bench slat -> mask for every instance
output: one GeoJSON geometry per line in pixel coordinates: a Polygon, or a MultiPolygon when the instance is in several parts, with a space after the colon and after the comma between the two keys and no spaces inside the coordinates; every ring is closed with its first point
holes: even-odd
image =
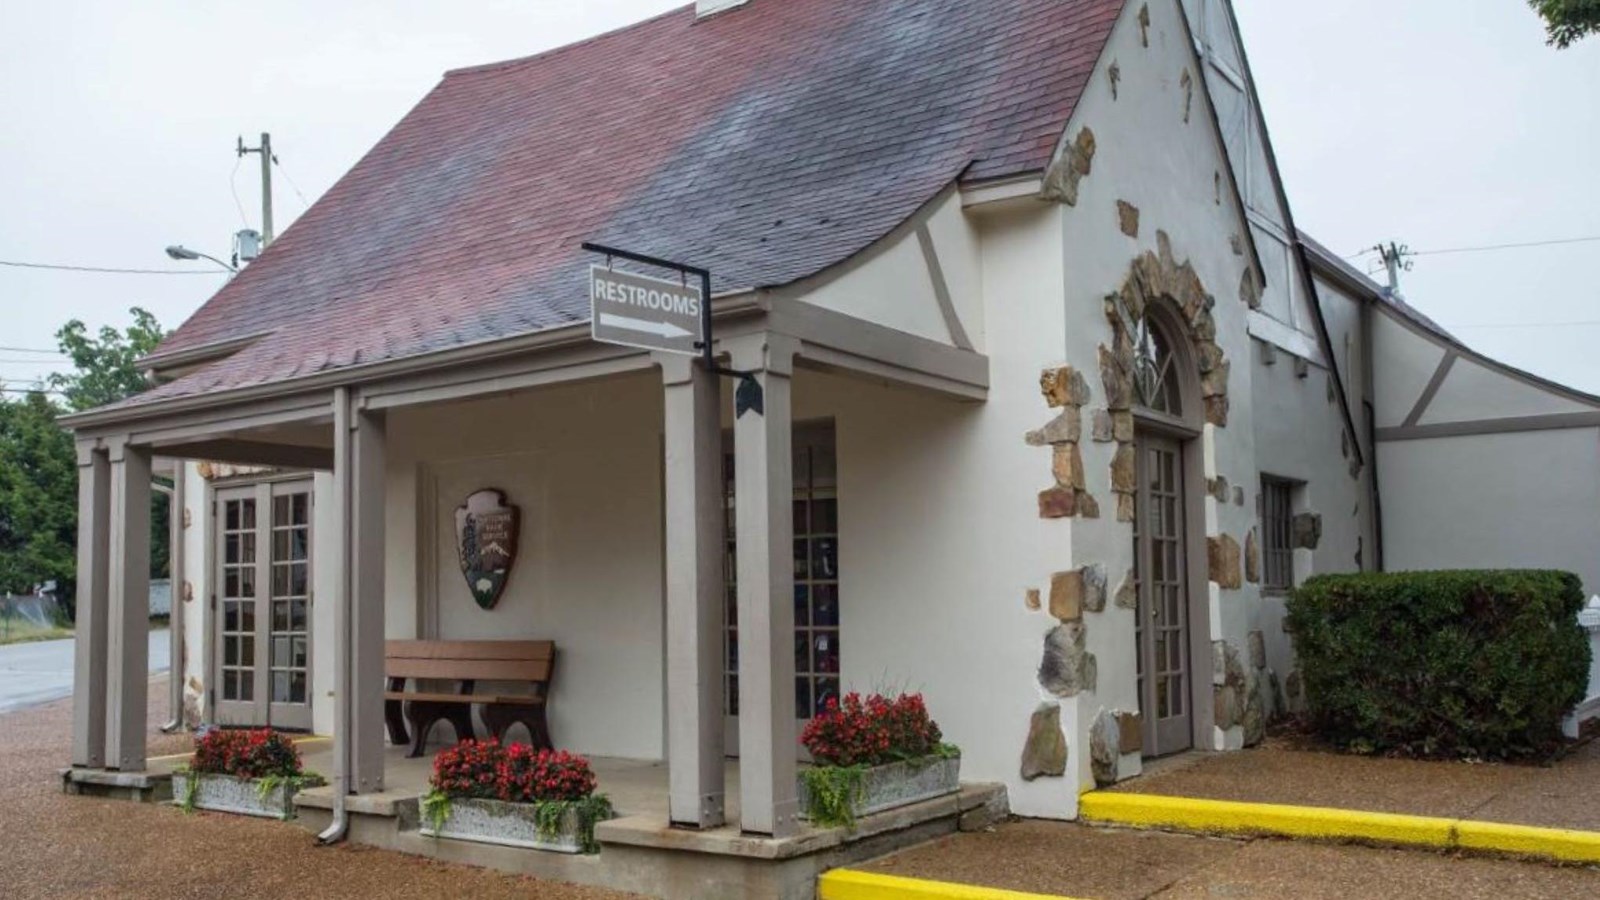
{"type": "Polygon", "coordinates": [[[477,660],[550,660],[556,655],[554,641],[449,641],[391,640],[386,642],[386,659],[477,660]]]}
{"type": "Polygon", "coordinates": [[[523,695],[450,694],[440,693],[390,691],[385,693],[385,700],[414,701],[441,703],[488,703],[518,705],[541,705],[545,702],[542,698],[523,695]]]}
{"type": "Polygon", "coordinates": [[[392,678],[414,678],[452,680],[516,681],[548,682],[551,676],[552,660],[472,660],[450,659],[390,659],[385,663],[385,675],[392,678]]]}

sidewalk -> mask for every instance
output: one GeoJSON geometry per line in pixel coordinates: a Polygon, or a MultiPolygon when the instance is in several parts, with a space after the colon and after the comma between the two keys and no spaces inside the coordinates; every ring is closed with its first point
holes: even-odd
{"type": "Polygon", "coordinates": [[[1153,772],[1108,789],[1114,793],[1131,793],[1394,813],[1600,832],[1600,741],[1591,741],[1549,767],[1377,758],[1291,748],[1285,740],[1274,739],[1257,749],[1225,754],[1203,754],[1157,764],[1153,772]]]}
{"type": "Polygon", "coordinates": [[[1031,820],[1005,824],[991,831],[957,835],[853,868],[862,871],[1047,895],[1104,900],[1203,898],[1303,898],[1307,900],[1345,900],[1352,897],[1405,897],[1409,900],[1501,900],[1508,897],[1551,900],[1600,895],[1600,870],[1509,860],[1452,856],[1418,851],[1257,839],[1222,839],[1153,832],[1100,829],[1077,824],[1031,820]]]}

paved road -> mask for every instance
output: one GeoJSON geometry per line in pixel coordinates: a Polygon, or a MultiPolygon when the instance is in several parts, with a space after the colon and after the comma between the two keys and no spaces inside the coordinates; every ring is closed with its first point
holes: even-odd
{"type": "MultiPolygon", "coordinates": [[[[66,639],[15,644],[0,646],[0,714],[70,696],[74,675],[74,640],[66,639]]],[[[149,666],[152,673],[166,671],[170,660],[168,629],[151,630],[149,644],[149,666]]]]}

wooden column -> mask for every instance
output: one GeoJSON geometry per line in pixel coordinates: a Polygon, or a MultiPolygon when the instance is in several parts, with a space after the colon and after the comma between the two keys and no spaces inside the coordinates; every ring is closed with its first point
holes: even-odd
{"type": "Polygon", "coordinates": [[[734,367],[753,372],[763,391],[763,413],[748,409],[735,419],[735,477],[739,648],[740,784],[741,830],[781,838],[797,830],[795,679],[793,637],[792,452],[790,379],[795,346],[788,339],[766,333],[734,345],[734,367]]]}
{"type": "Polygon", "coordinates": [[[668,761],[670,822],[706,829],[724,824],[724,746],[722,671],[722,638],[725,585],[723,566],[724,521],[719,379],[690,358],[660,354],[665,398],[664,436],[668,761]]]}
{"type": "Polygon", "coordinates": [[[383,662],[385,644],[384,597],[386,425],[383,415],[360,410],[357,396],[343,387],[335,392],[335,452],[334,467],[339,526],[344,536],[338,560],[341,609],[336,616],[336,698],[342,709],[335,732],[335,787],[352,794],[382,791],[384,780],[383,662]]]}
{"type": "Polygon", "coordinates": [[[76,445],[79,494],[75,634],[72,766],[100,769],[105,763],[108,621],[107,616],[110,503],[110,465],[108,455],[92,442],[80,442],[76,445]]]}
{"type": "Polygon", "coordinates": [[[109,533],[107,560],[107,615],[106,768],[140,772],[145,768],[148,692],[149,591],[151,503],[151,455],[149,449],[117,440],[109,444],[109,533]]]}

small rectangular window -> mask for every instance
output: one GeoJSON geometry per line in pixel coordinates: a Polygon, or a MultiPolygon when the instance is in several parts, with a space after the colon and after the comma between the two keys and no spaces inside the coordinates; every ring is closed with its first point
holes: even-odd
{"type": "Polygon", "coordinates": [[[1269,592],[1282,593],[1294,589],[1292,538],[1293,523],[1292,502],[1293,482],[1263,475],[1261,485],[1261,517],[1263,540],[1263,589],[1269,592]]]}

